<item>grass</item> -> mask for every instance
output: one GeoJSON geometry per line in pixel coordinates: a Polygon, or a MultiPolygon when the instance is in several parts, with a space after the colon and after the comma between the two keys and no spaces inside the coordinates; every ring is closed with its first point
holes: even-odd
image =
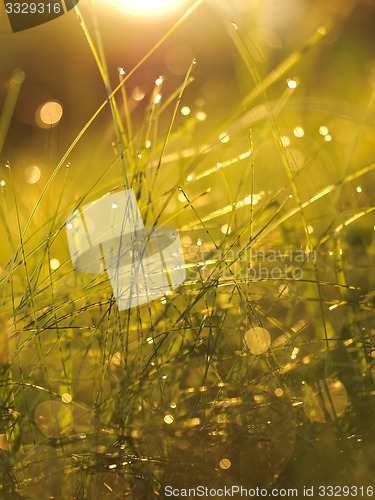
{"type": "MultiPolygon", "coordinates": [[[[268,71],[254,60],[248,35],[215,11],[239,57],[245,91],[228,113],[205,128],[193,112],[182,121],[180,110],[195,93],[193,60],[178,88],[164,97],[162,79],[158,79],[150,96],[141,128],[134,125],[129,92],[131,77],[167,39],[203,3],[198,1],[127,75],[119,71],[119,83],[112,87],[95,12],[91,6],[92,36],[77,6],[75,10],[109,96],[83,127],[53,171],[31,210],[27,207],[10,163],[5,168],[1,207],[3,241],[7,251],[1,276],[0,372],[1,436],[1,498],[54,498],[58,499],[163,498],[164,487],[231,486],[278,488],[330,485],[371,486],[375,459],[373,382],[374,237],[373,174],[373,92],[369,90],[367,102],[343,102],[299,93],[309,74],[308,59],[336,26],[330,23],[320,28],[285,59],[268,71]],[[73,270],[67,246],[64,223],[74,210],[107,193],[133,187],[146,225],[163,224],[178,228],[183,246],[187,272],[186,282],[167,296],[131,310],[118,311],[106,273],[91,276],[73,270]],[[79,150],[95,139],[95,125],[103,112],[108,123],[113,123],[114,158],[94,169],[80,182],[86,172],[77,172],[79,150]],[[258,326],[269,331],[271,344],[255,355],[254,337],[244,335],[258,326]],[[354,125],[355,133],[347,140],[348,123],[354,125]],[[280,266],[284,271],[275,277],[269,273],[280,266]],[[51,268],[52,258],[59,259],[58,269],[51,268]],[[300,67],[301,83],[292,74],[300,67]]],[[[19,91],[19,80],[9,90],[9,103],[19,91]]],[[[0,130],[8,128],[10,106],[6,109],[0,130]]]]}

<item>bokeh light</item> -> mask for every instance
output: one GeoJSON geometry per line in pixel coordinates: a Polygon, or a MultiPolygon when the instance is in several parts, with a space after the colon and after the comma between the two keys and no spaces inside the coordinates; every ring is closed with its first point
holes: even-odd
{"type": "Polygon", "coordinates": [[[26,182],[29,184],[33,184],[39,181],[40,177],[41,177],[41,173],[40,169],[37,166],[33,165],[35,166],[30,166],[26,168],[24,173],[25,173],[26,182]]]}
{"type": "MultiPolygon", "coordinates": [[[[272,488],[314,486],[314,493],[328,478],[331,484],[372,484],[374,459],[371,368],[375,358],[371,287],[372,255],[375,221],[370,198],[374,187],[373,143],[375,139],[372,92],[375,64],[370,42],[375,36],[369,19],[367,32],[357,29],[364,6],[356,2],[356,17],[312,33],[327,20],[327,8],[295,0],[283,2],[203,2],[172,0],[109,0],[98,6],[97,21],[89,8],[71,33],[68,14],[41,37],[3,34],[7,53],[1,98],[6,104],[12,83],[11,65],[23,67],[28,72],[9,122],[1,152],[2,250],[3,308],[0,317],[0,359],[4,368],[3,425],[0,436],[3,466],[2,493],[14,492],[25,498],[101,498],[162,496],[164,484],[191,486],[198,484],[272,488]],[[69,216],[87,203],[126,188],[134,190],[147,237],[151,223],[175,228],[165,241],[180,238],[186,279],[177,289],[170,286],[177,270],[168,266],[168,253],[148,245],[147,254],[159,253],[163,261],[160,269],[129,246],[118,258],[129,286],[147,291],[126,265],[156,278],[161,271],[167,277],[158,298],[127,313],[118,311],[107,273],[84,273],[72,269],[67,238],[82,238],[88,255],[107,268],[103,248],[133,242],[131,233],[101,242],[100,210],[85,218],[84,231],[78,230],[69,216]],[[107,73],[116,97],[111,103],[103,78],[107,73]],[[194,57],[198,64],[184,80],[194,57]],[[94,38],[90,45],[84,24],[94,38]],[[256,65],[254,75],[246,57],[256,65]]],[[[110,202],[108,216],[120,215],[121,204],[110,202]]],[[[332,0],[337,12],[356,0],[332,0]]]]}
{"type": "Polygon", "coordinates": [[[291,89],[295,89],[298,85],[297,81],[293,79],[288,79],[287,82],[289,88],[291,89]]]}
{"type": "Polygon", "coordinates": [[[65,393],[63,394],[62,394],[61,398],[63,402],[67,404],[71,402],[72,401],[72,397],[69,393],[65,393]]]}
{"type": "Polygon", "coordinates": [[[288,147],[290,144],[290,138],[287,136],[281,136],[280,139],[281,143],[283,147],[288,147]]]}
{"type": "Polygon", "coordinates": [[[164,418],[164,422],[167,424],[172,424],[174,420],[174,417],[170,414],[166,414],[164,418]]]}
{"type": "Polygon", "coordinates": [[[52,258],[50,261],[50,266],[51,270],[55,270],[59,268],[60,264],[59,260],[55,258],[52,258]]]}
{"type": "Polygon", "coordinates": [[[265,352],[269,349],[271,342],[271,338],[269,333],[266,329],[259,327],[255,327],[246,332],[244,338],[244,342],[252,354],[257,355],[261,354],[265,352]]]}
{"type": "Polygon", "coordinates": [[[230,138],[227,132],[224,132],[219,135],[219,137],[220,141],[224,144],[229,142],[230,138]]]}
{"type": "Polygon", "coordinates": [[[37,116],[37,122],[41,127],[48,128],[57,125],[61,119],[63,114],[63,110],[62,106],[59,102],[55,101],[49,101],[42,105],[39,110],[39,116],[37,116]]]}
{"type": "Polygon", "coordinates": [[[73,417],[68,405],[55,401],[50,400],[39,403],[35,410],[34,419],[36,424],[42,433],[47,437],[52,438],[56,438],[64,436],[70,433],[73,428],[73,417]]]}
{"type": "Polygon", "coordinates": [[[141,101],[145,96],[145,92],[139,86],[135,86],[131,94],[132,98],[136,101],[141,101]]]}
{"type": "Polygon", "coordinates": [[[198,111],[196,114],[196,116],[197,120],[202,122],[206,120],[207,118],[207,114],[203,111],[198,111]]]}
{"type": "Polygon", "coordinates": [[[231,466],[231,461],[229,459],[225,458],[224,458],[220,461],[219,465],[221,469],[225,470],[230,468],[231,466]]]}
{"type": "Polygon", "coordinates": [[[295,127],[293,132],[296,137],[300,138],[304,136],[304,131],[303,127],[299,126],[298,126],[296,127],[295,127]]]}
{"type": "Polygon", "coordinates": [[[304,410],[306,415],[313,421],[323,423],[341,416],[344,412],[348,403],[347,391],[339,379],[326,379],[325,381],[321,380],[313,387],[309,385],[306,386],[306,391],[304,399],[304,410]]]}

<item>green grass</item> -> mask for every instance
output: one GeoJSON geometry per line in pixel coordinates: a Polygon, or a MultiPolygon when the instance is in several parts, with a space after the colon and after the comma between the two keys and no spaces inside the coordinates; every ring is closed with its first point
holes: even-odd
{"type": "Polygon", "coordinates": [[[27,207],[10,165],[4,168],[1,206],[3,254],[1,282],[0,374],[1,434],[1,499],[29,498],[84,499],[121,498],[162,498],[165,484],[180,487],[236,485],[283,488],[326,484],[370,486],[375,462],[373,382],[374,234],[373,190],[375,165],[371,144],[374,136],[373,93],[367,88],[367,102],[340,102],[308,93],[303,80],[314,70],[312,54],[322,50],[320,41],[330,34],[331,24],[317,30],[305,43],[268,72],[253,60],[248,37],[223,17],[219,17],[237,54],[245,90],[224,118],[219,114],[207,128],[192,114],[182,120],[180,109],[195,97],[194,60],[174,92],[164,96],[163,85],[156,85],[149,98],[141,128],[135,126],[130,112],[128,86],[134,73],[191,14],[190,10],[130,72],[111,85],[95,12],[91,11],[94,35],[90,35],[82,15],[79,19],[109,96],[78,134],[35,200],[34,208],[27,207]],[[183,285],[163,298],[127,311],[118,311],[106,273],[91,276],[73,271],[67,244],[64,223],[74,210],[107,193],[133,187],[146,225],[161,224],[177,227],[182,240],[188,276],[183,285]],[[114,157],[86,173],[78,161],[97,136],[95,125],[100,116],[113,125],[114,157]],[[254,355],[243,340],[247,331],[260,326],[270,333],[271,345],[263,354],[254,355]],[[265,270],[277,267],[261,253],[294,256],[288,263],[288,276],[271,278],[265,270]],[[296,70],[302,82],[294,89],[286,85],[296,70]],[[341,140],[350,122],[356,131],[345,144],[341,140]],[[319,134],[319,127],[327,123],[332,141],[319,134]],[[304,271],[301,280],[289,276],[296,266],[304,271]],[[304,126],[304,137],[293,135],[295,126],[304,126]],[[251,275],[250,268],[262,264],[262,274],[251,275]],[[50,267],[52,257],[61,262],[57,270],[50,267]],[[231,140],[220,142],[219,134],[226,132],[231,140]],[[222,459],[230,460],[230,468],[223,468],[222,459]]]}

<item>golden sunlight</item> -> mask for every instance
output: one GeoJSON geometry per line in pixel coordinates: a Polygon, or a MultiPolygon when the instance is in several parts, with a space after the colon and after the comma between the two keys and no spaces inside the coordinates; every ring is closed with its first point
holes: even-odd
{"type": "Polygon", "coordinates": [[[153,14],[165,12],[169,10],[174,10],[184,3],[185,3],[185,0],[119,0],[122,5],[126,8],[134,12],[141,13],[145,13],[149,12],[153,14]]]}

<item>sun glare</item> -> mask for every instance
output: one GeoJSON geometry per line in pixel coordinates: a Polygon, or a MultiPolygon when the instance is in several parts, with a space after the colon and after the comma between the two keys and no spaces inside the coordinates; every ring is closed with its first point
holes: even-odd
{"type": "Polygon", "coordinates": [[[120,0],[121,5],[130,10],[134,12],[143,13],[151,12],[154,13],[166,12],[168,10],[175,10],[180,5],[184,3],[184,0],[120,0]]]}

